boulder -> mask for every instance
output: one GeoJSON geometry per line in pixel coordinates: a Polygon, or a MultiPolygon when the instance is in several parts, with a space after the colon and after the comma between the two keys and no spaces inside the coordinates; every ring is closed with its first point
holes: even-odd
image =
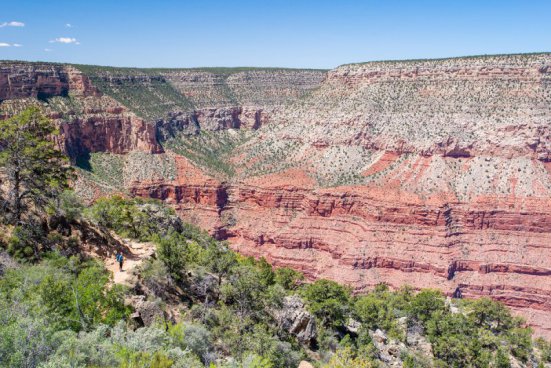
{"type": "Polygon", "coordinates": [[[276,312],[276,318],[279,328],[288,332],[297,338],[302,344],[314,345],[317,337],[317,331],[315,318],[307,311],[303,302],[297,295],[284,297],[282,308],[276,312]]]}
{"type": "Polygon", "coordinates": [[[382,330],[378,329],[374,332],[370,331],[369,333],[372,339],[374,345],[378,351],[378,357],[386,366],[391,367],[402,367],[403,363],[401,359],[402,354],[407,351],[407,347],[402,343],[398,341],[393,339],[389,339],[385,333],[382,330]]]}
{"type": "Polygon", "coordinates": [[[133,296],[126,302],[134,308],[135,312],[130,316],[138,326],[150,326],[156,323],[165,322],[166,318],[163,310],[159,304],[155,302],[146,300],[144,295],[137,296],[133,296]]]}
{"type": "Polygon", "coordinates": [[[432,346],[425,336],[425,332],[423,326],[418,322],[413,322],[407,327],[406,334],[406,342],[409,348],[415,350],[419,352],[424,356],[431,357],[433,356],[432,350],[432,346]]]}
{"type": "Polygon", "coordinates": [[[350,333],[357,335],[361,326],[361,323],[355,319],[349,318],[345,326],[346,330],[350,333]]]}

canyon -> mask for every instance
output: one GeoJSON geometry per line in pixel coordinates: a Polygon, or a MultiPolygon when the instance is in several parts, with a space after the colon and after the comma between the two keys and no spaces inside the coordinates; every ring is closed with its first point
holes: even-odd
{"type": "Polygon", "coordinates": [[[366,291],[383,282],[395,289],[407,284],[415,288],[438,288],[451,297],[472,298],[487,296],[505,303],[533,327],[537,335],[551,338],[551,54],[470,57],[436,60],[374,62],[344,65],[330,71],[259,68],[144,69],[0,61],[0,118],[7,118],[30,104],[39,104],[61,129],[56,140],[77,168],[76,190],[86,202],[114,192],[160,199],[171,205],[183,219],[206,229],[244,255],[263,257],[276,266],[290,266],[303,272],[309,279],[329,278],[352,286],[358,292],[366,291]]]}

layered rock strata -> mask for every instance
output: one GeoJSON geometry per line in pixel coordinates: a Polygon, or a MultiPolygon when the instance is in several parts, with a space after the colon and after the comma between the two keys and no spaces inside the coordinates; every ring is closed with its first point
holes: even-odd
{"type": "Polygon", "coordinates": [[[76,68],[59,64],[51,64],[16,62],[0,62],[0,101],[10,99],[34,97],[32,98],[44,99],[55,96],[67,96],[70,91],[83,96],[91,96],[98,95],[97,89],[93,87],[88,77],[84,75],[76,68]]]}
{"type": "Polygon", "coordinates": [[[5,119],[31,104],[43,105],[48,102],[44,108],[46,114],[59,124],[61,136],[58,140],[61,148],[74,158],[78,156],[96,152],[126,153],[136,150],[152,153],[162,152],[162,147],[157,143],[155,127],[138,117],[117,101],[101,93],[81,71],[72,66],[57,64],[13,62],[0,62],[0,106],[2,115],[5,119]]]}

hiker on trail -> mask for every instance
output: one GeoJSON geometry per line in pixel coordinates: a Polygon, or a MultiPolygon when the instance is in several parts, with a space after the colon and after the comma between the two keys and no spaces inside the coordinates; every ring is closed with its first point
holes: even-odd
{"type": "Polygon", "coordinates": [[[123,255],[121,252],[118,252],[116,255],[116,260],[119,264],[119,270],[122,271],[123,269],[123,264],[124,260],[123,255]]]}

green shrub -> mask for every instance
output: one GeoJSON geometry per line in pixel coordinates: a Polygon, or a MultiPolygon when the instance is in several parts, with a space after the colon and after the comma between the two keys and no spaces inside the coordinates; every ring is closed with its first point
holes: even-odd
{"type": "Polygon", "coordinates": [[[36,261],[40,258],[41,254],[45,249],[47,244],[47,235],[43,227],[38,222],[33,221],[29,223],[24,223],[15,227],[10,238],[8,240],[7,249],[9,254],[16,259],[27,261],[36,261]]]}
{"type": "Polygon", "coordinates": [[[433,316],[437,312],[442,312],[446,311],[446,307],[445,302],[443,295],[440,291],[436,290],[423,290],[414,296],[414,297],[410,304],[409,311],[413,317],[420,321],[425,322],[429,321],[433,316]]]}
{"type": "Polygon", "coordinates": [[[350,290],[346,287],[339,284],[333,281],[321,279],[307,285],[303,288],[301,294],[305,299],[311,312],[322,321],[323,324],[327,326],[339,327],[343,325],[349,308],[350,298],[350,290]]]}
{"type": "Polygon", "coordinates": [[[167,294],[171,287],[171,276],[165,264],[161,260],[155,259],[147,259],[141,266],[139,272],[145,286],[152,291],[154,295],[163,298],[167,297],[167,294]]]}
{"type": "Polygon", "coordinates": [[[275,270],[275,282],[282,286],[285,290],[292,291],[296,290],[300,286],[304,279],[304,275],[299,272],[287,267],[282,267],[275,270]]]}
{"type": "Polygon", "coordinates": [[[57,201],[59,205],[58,206],[58,210],[61,215],[65,217],[65,218],[69,223],[73,222],[77,220],[81,217],[84,207],[79,197],[71,190],[65,190],[59,197],[57,201]]]}
{"type": "Polygon", "coordinates": [[[256,317],[258,313],[263,311],[265,304],[264,294],[267,289],[263,281],[261,273],[257,270],[253,268],[245,266],[239,266],[234,269],[229,277],[229,281],[223,285],[221,290],[224,302],[232,307],[241,318],[248,317],[256,317]]]}
{"type": "Polygon", "coordinates": [[[475,326],[491,330],[497,333],[510,329],[513,325],[513,319],[508,309],[502,304],[487,298],[481,298],[473,301],[467,302],[467,307],[469,311],[469,318],[475,326]]]}
{"type": "Polygon", "coordinates": [[[375,329],[379,328],[387,330],[389,326],[389,324],[393,322],[395,318],[389,310],[387,301],[378,297],[378,296],[373,293],[366,296],[359,297],[354,306],[354,309],[360,321],[367,327],[371,329],[375,329]]]}
{"type": "Polygon", "coordinates": [[[10,269],[0,281],[0,291],[12,302],[21,299],[28,309],[31,316],[44,319],[57,329],[70,329],[77,331],[102,323],[113,324],[128,315],[130,309],[123,304],[124,292],[121,286],[108,287],[109,277],[109,272],[97,263],[91,261],[83,262],[74,257],[68,259],[54,254],[38,265],[10,269]]]}
{"type": "Polygon", "coordinates": [[[514,356],[519,359],[523,362],[527,362],[530,356],[532,348],[532,332],[530,329],[517,327],[512,329],[508,333],[508,337],[511,347],[511,351],[514,356]]]}
{"type": "Polygon", "coordinates": [[[539,338],[535,340],[535,344],[538,349],[540,350],[541,356],[541,361],[551,363],[551,342],[547,341],[542,338],[539,338]]]}
{"type": "Polygon", "coordinates": [[[181,281],[185,273],[186,261],[186,255],[187,247],[185,238],[179,234],[175,233],[171,233],[169,236],[163,237],[154,236],[154,241],[157,246],[157,253],[159,260],[163,262],[172,278],[177,281],[181,281]]]}
{"type": "Polygon", "coordinates": [[[494,367],[499,368],[510,368],[511,366],[508,351],[501,347],[497,350],[495,358],[494,367]]]}

